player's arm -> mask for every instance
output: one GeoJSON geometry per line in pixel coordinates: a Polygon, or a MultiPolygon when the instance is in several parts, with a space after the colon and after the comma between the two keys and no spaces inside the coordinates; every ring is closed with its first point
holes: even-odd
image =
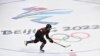
{"type": "Polygon", "coordinates": [[[46,34],[46,38],[52,43],[53,43],[53,41],[49,36],[49,30],[46,34]]]}

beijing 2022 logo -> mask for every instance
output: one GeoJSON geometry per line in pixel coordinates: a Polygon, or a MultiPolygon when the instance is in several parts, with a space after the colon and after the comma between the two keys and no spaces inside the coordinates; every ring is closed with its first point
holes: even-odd
{"type": "Polygon", "coordinates": [[[72,10],[64,9],[49,9],[41,7],[28,7],[30,8],[26,8],[22,9],[26,11],[25,12],[18,15],[14,17],[13,18],[13,19],[18,20],[18,19],[31,18],[31,20],[29,21],[38,23],[43,24],[49,24],[47,23],[54,25],[58,24],[58,22],[54,21],[56,22],[52,22],[44,21],[42,21],[46,19],[50,19],[50,17],[52,17],[56,15],[57,15],[61,16],[62,13],[63,14],[68,14],[72,12],[72,10]],[[60,14],[60,15],[59,15],[59,14],[60,14]]]}

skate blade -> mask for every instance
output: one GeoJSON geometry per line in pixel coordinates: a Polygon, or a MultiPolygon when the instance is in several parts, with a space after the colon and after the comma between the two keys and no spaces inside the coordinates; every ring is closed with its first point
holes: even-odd
{"type": "Polygon", "coordinates": [[[44,50],[40,50],[40,53],[44,53],[46,51],[44,50]]]}

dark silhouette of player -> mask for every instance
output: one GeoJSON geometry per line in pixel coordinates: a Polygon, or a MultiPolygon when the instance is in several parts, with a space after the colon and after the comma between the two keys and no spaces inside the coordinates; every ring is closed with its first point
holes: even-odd
{"type": "Polygon", "coordinates": [[[47,24],[46,27],[42,28],[38,30],[37,31],[35,34],[35,40],[26,41],[26,47],[27,45],[27,44],[32,43],[36,43],[40,41],[41,42],[42,42],[41,46],[40,47],[40,51],[44,52],[43,48],[47,42],[46,41],[44,37],[44,34],[48,40],[52,43],[53,43],[53,40],[49,37],[49,33],[52,27],[50,24],[47,24]]]}

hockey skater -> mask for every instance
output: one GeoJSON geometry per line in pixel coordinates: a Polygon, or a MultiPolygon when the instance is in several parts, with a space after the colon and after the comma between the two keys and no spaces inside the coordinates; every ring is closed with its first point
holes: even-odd
{"type": "Polygon", "coordinates": [[[52,43],[53,43],[53,40],[49,37],[49,33],[52,27],[50,24],[47,24],[46,27],[42,28],[41,28],[38,30],[37,31],[35,34],[35,40],[26,41],[25,45],[27,46],[29,43],[36,43],[40,41],[42,43],[40,47],[40,51],[43,52],[46,50],[43,50],[43,48],[47,42],[46,41],[44,37],[44,34],[48,40],[52,43]]]}

